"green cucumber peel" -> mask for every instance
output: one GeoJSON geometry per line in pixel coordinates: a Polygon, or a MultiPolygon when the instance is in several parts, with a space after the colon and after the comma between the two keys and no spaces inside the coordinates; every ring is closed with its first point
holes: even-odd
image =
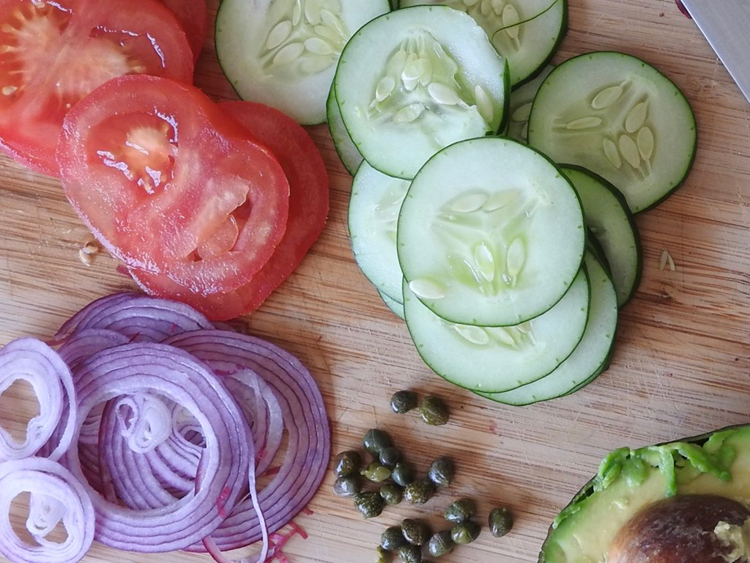
{"type": "Polygon", "coordinates": [[[542,16],[548,12],[563,0],[553,0],[552,4],[539,13],[531,17],[516,23],[510,25],[504,26],[494,31],[490,39],[494,41],[497,34],[508,29],[514,28],[530,22],[535,20],[542,16]]]}

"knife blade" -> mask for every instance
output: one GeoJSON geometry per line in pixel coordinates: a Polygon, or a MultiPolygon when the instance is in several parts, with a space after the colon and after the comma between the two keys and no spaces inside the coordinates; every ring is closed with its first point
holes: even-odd
{"type": "Polygon", "coordinates": [[[682,2],[746,98],[750,101],[750,2],[746,0],[682,0],[682,2]]]}

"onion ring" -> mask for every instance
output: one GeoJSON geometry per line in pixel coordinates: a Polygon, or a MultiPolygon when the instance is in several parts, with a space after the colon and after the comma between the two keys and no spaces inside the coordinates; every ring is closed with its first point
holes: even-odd
{"type": "Polygon", "coordinates": [[[95,526],[94,511],[91,500],[83,487],[72,474],[58,463],[42,458],[29,458],[0,463],[0,553],[14,563],[75,563],[81,560],[93,544],[95,526]],[[9,515],[12,501],[21,493],[30,493],[29,514],[26,527],[38,545],[32,545],[19,538],[11,526],[9,515]],[[69,535],[61,544],[45,538],[59,522],[63,523],[69,535]]]}
{"type": "Polygon", "coordinates": [[[200,541],[216,529],[236,504],[247,482],[252,452],[249,430],[242,414],[226,388],[208,368],[188,354],[165,345],[145,343],[134,343],[101,351],[80,365],[75,374],[78,390],[78,404],[79,420],[83,420],[96,405],[120,396],[146,392],[155,394],[187,408],[200,423],[207,442],[198,469],[203,478],[196,480],[196,489],[182,499],[162,508],[153,510],[133,510],[110,502],[85,481],[77,447],[68,451],[66,462],[72,474],[81,481],[91,498],[97,517],[96,539],[111,547],[138,552],[164,552],[183,549],[200,541]]]}

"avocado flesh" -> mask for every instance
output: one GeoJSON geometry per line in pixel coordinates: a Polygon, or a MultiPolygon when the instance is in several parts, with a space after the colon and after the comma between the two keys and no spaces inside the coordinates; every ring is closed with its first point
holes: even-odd
{"type": "Polygon", "coordinates": [[[750,504],[750,425],[718,431],[712,434],[637,450],[617,450],[605,458],[596,477],[590,481],[556,519],[539,556],[539,563],[605,563],[608,549],[619,530],[644,507],[675,494],[709,494],[727,497],[746,505],[750,504]]]}

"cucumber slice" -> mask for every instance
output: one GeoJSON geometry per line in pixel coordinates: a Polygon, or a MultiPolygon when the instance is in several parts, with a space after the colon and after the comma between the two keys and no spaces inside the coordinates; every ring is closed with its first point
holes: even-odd
{"type": "Polygon", "coordinates": [[[622,191],[632,212],[638,213],[656,205],[682,184],[693,163],[696,147],[696,128],[693,112],[686,98],[671,81],[653,67],[632,56],[613,52],[597,52],[575,57],[558,66],[544,81],[534,102],[529,123],[529,143],[557,162],[580,165],[603,177],[622,191]]]}
{"type": "Polygon", "coordinates": [[[533,102],[541,85],[554,68],[553,66],[546,66],[538,76],[531,81],[526,83],[511,93],[509,109],[509,122],[507,136],[522,143],[526,144],[528,140],[528,122],[530,115],[533,102]]]}
{"type": "Polygon", "coordinates": [[[331,87],[327,103],[327,120],[329,129],[334,145],[336,151],[342,163],[348,172],[354,177],[363,160],[361,155],[351,139],[343,123],[335,95],[335,89],[331,87]]]}
{"type": "Polygon", "coordinates": [[[583,336],[587,321],[590,295],[589,283],[585,268],[581,268],[570,289],[557,305],[541,316],[514,327],[481,327],[450,323],[432,313],[411,291],[408,284],[404,283],[404,307],[407,326],[419,354],[430,368],[450,382],[473,391],[494,392],[508,391],[538,380],[555,370],[574,350],[583,336]]]}
{"type": "Polygon", "coordinates": [[[397,222],[400,209],[409,187],[409,182],[382,174],[370,166],[367,162],[363,162],[353,179],[349,210],[349,230],[353,253],[358,265],[366,277],[373,283],[378,291],[398,302],[402,301],[402,282],[403,276],[399,262],[396,248],[397,222]]]}
{"type": "Polygon", "coordinates": [[[567,28],[567,0],[526,0],[507,2],[500,0],[401,0],[401,8],[423,5],[445,5],[467,13],[484,29],[498,53],[507,58],[509,63],[511,87],[516,87],[533,78],[550,60],[565,35],[567,28]]]}
{"type": "Polygon", "coordinates": [[[260,102],[277,108],[302,124],[316,124],[326,120],[326,102],[339,57],[347,41],[359,28],[372,19],[391,10],[387,0],[222,0],[217,16],[215,38],[218,61],[227,78],[242,99],[260,102]]]}
{"type": "Polygon", "coordinates": [[[387,295],[381,292],[378,293],[386,305],[396,316],[402,320],[405,320],[405,315],[404,308],[403,304],[391,298],[387,295]]]}
{"type": "Polygon", "coordinates": [[[617,297],[613,284],[604,268],[592,253],[587,252],[585,259],[586,268],[590,279],[591,295],[588,320],[583,337],[572,354],[551,373],[538,381],[505,393],[477,393],[493,401],[509,405],[522,406],[561,397],[589,382],[602,371],[609,359],[614,343],[618,316],[617,297]]]}
{"type": "Polygon", "coordinates": [[[640,283],[643,261],[639,232],[634,219],[622,194],[607,181],[582,168],[566,166],[560,166],[563,173],[570,179],[578,194],[583,206],[585,222],[600,244],[609,265],[618,298],[618,306],[623,307],[632,297],[640,283]]]}
{"type": "Polygon", "coordinates": [[[341,58],[334,84],[343,121],[352,139],[362,155],[373,167],[390,176],[411,179],[429,158],[444,147],[460,140],[482,136],[502,129],[507,100],[506,61],[495,52],[483,30],[467,15],[445,6],[427,7],[423,6],[399,10],[380,17],[367,24],[348,43],[341,58]]]}
{"type": "Polygon", "coordinates": [[[437,154],[422,168],[412,183],[402,207],[397,228],[398,257],[403,273],[413,292],[436,314],[451,322],[483,326],[506,326],[518,324],[542,314],[558,302],[569,288],[580,267],[584,255],[585,235],[581,206],[575,191],[565,176],[543,155],[515,141],[502,138],[482,138],[457,143],[437,154]]]}

